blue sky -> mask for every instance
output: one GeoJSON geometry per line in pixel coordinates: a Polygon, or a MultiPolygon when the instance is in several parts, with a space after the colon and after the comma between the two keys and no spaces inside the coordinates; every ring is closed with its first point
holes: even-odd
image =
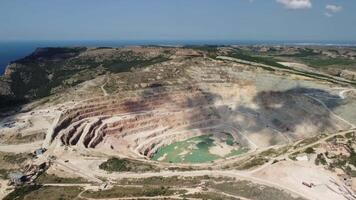
{"type": "Polygon", "coordinates": [[[351,0],[0,0],[0,40],[261,40],[265,41],[272,40],[315,41],[356,41],[356,0],[351,0]]]}

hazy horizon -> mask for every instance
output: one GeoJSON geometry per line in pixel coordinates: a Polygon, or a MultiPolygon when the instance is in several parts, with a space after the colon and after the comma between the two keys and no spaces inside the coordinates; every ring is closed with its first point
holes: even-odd
{"type": "Polygon", "coordinates": [[[36,1],[2,0],[0,4],[0,20],[7,23],[0,24],[0,40],[24,40],[28,41],[35,40],[201,40],[274,41],[355,41],[356,29],[355,23],[356,19],[356,5],[354,1],[341,0],[337,1],[331,0],[320,1],[310,0],[297,1],[281,0],[224,0],[220,1],[208,0],[200,0],[190,1],[186,0],[176,1],[157,0],[149,1],[132,0],[128,1],[119,1],[109,0],[105,1],[85,0],[69,1],[71,0],[55,1],[40,0],[36,1]]]}
{"type": "Polygon", "coordinates": [[[21,41],[15,40],[1,41],[0,39],[0,76],[4,73],[6,66],[11,62],[24,57],[28,55],[33,52],[36,48],[45,47],[56,47],[75,46],[98,47],[102,46],[113,47],[118,47],[128,45],[294,45],[333,45],[356,46],[356,42],[352,41],[269,41],[247,40],[243,41],[231,40],[47,40],[21,41]]]}

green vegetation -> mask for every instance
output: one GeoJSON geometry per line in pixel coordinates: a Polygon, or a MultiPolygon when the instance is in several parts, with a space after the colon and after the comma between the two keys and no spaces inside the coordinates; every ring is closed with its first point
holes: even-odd
{"type": "Polygon", "coordinates": [[[204,175],[206,176],[186,177],[175,176],[169,177],[165,177],[159,176],[155,177],[143,178],[136,178],[128,179],[130,178],[123,179],[118,182],[118,184],[123,185],[135,185],[154,186],[161,186],[161,185],[169,187],[182,187],[180,186],[189,187],[195,187],[202,183],[200,182],[212,181],[216,182],[227,181],[231,181],[235,180],[233,178],[223,177],[211,177],[204,175]]]}
{"type": "MultiPolygon", "coordinates": [[[[224,166],[224,168],[231,168],[240,170],[244,170],[256,167],[262,165],[276,157],[285,153],[291,148],[288,145],[283,147],[277,148],[271,148],[249,158],[242,161],[240,161],[237,163],[231,164],[233,165],[224,166]]],[[[276,160],[274,160],[274,163],[279,162],[276,160]]]]}
{"type": "Polygon", "coordinates": [[[158,187],[152,186],[136,187],[130,186],[124,187],[118,186],[114,186],[114,187],[108,190],[102,191],[87,191],[82,194],[83,197],[90,198],[96,198],[100,199],[107,198],[131,197],[136,197],[145,196],[149,197],[162,196],[169,196],[178,193],[182,193],[182,194],[186,192],[185,190],[177,190],[171,189],[168,187],[162,186],[158,187]]]}
{"type": "Polygon", "coordinates": [[[40,200],[71,200],[76,198],[82,190],[82,188],[73,186],[68,187],[50,186],[31,185],[27,185],[16,189],[3,199],[6,200],[29,200],[33,199],[40,200]]]}
{"type": "Polygon", "coordinates": [[[351,66],[351,65],[355,66],[356,64],[356,60],[354,60],[340,56],[340,55],[337,50],[331,49],[329,49],[326,51],[333,52],[334,56],[333,57],[327,56],[329,55],[324,55],[320,52],[315,52],[313,49],[309,48],[304,48],[302,49],[298,49],[298,52],[293,54],[276,54],[273,56],[277,56],[281,58],[281,59],[285,58],[292,59],[305,64],[312,67],[325,67],[329,66],[340,67],[351,66]]]}
{"type": "Polygon", "coordinates": [[[200,183],[202,177],[179,177],[177,176],[169,177],[155,176],[157,177],[141,178],[133,179],[127,178],[120,180],[119,183],[121,185],[134,185],[153,186],[167,186],[171,187],[178,186],[183,186],[191,187],[196,185],[200,183]]]}
{"type": "Polygon", "coordinates": [[[44,140],[46,135],[46,132],[37,132],[39,133],[28,135],[22,136],[19,138],[15,138],[18,140],[14,143],[18,144],[21,143],[26,143],[33,142],[37,141],[44,140]]]}
{"type": "MultiPolygon", "coordinates": [[[[356,61],[351,59],[345,58],[338,55],[337,51],[332,51],[336,54],[335,57],[330,57],[317,52],[314,52],[313,49],[307,48],[303,49],[299,49],[298,53],[292,54],[281,54],[277,56],[282,57],[287,57],[295,59],[298,61],[308,65],[308,66],[315,67],[337,66],[343,66],[356,65],[356,61]]],[[[329,50],[327,51],[331,51],[333,50],[329,50]]]]}
{"type": "MultiPolygon", "coordinates": [[[[29,95],[33,98],[41,98],[50,95],[51,89],[58,86],[62,86],[63,80],[67,79],[73,75],[77,73],[84,68],[76,66],[77,67],[70,66],[70,58],[77,56],[81,52],[87,48],[45,48],[38,51],[23,59],[17,61],[17,69],[11,75],[12,83],[11,87],[12,91],[16,94],[17,98],[24,98],[24,96],[29,95]],[[51,78],[48,78],[50,74],[51,78]]],[[[89,68],[86,65],[85,68],[89,68]]]]}
{"type": "MultiPolygon", "coordinates": [[[[352,169],[354,168],[352,167],[356,167],[356,153],[354,149],[353,148],[353,144],[355,144],[355,142],[353,132],[351,132],[344,135],[348,139],[346,143],[346,146],[344,146],[349,153],[351,155],[339,154],[329,154],[331,153],[327,152],[324,154],[318,154],[316,159],[315,160],[315,164],[318,165],[327,165],[328,169],[333,170],[336,168],[342,169],[345,173],[352,177],[356,177],[356,171],[352,169]],[[325,158],[326,156],[328,159],[328,163],[325,158]]],[[[335,143],[337,138],[345,138],[341,135],[337,135],[327,140],[327,142],[335,143]]]]}
{"type": "Polygon", "coordinates": [[[85,183],[89,182],[79,177],[75,178],[59,177],[55,175],[49,174],[45,172],[44,172],[36,179],[36,183],[42,184],[57,183],[85,183]]]}
{"type": "Polygon", "coordinates": [[[299,49],[298,53],[292,54],[293,55],[287,54],[289,55],[285,54],[281,54],[278,56],[293,57],[306,57],[315,56],[319,56],[320,54],[315,52],[311,49],[310,48],[307,48],[303,49],[299,49]]]}
{"type": "Polygon", "coordinates": [[[3,143],[8,144],[17,144],[33,142],[37,141],[42,140],[45,138],[46,133],[44,132],[39,132],[29,135],[24,135],[24,136],[20,133],[19,133],[2,138],[0,137],[3,142],[3,143]]]}
{"type": "Polygon", "coordinates": [[[336,66],[345,66],[356,65],[356,61],[344,58],[322,58],[316,57],[318,58],[312,57],[314,58],[302,58],[302,61],[306,64],[312,67],[319,67],[336,66]]]}
{"type": "Polygon", "coordinates": [[[271,57],[253,56],[248,55],[239,53],[240,54],[234,53],[230,53],[229,56],[232,57],[239,59],[262,64],[267,65],[267,66],[261,66],[263,65],[257,66],[269,71],[274,71],[276,70],[268,66],[269,66],[281,68],[290,70],[291,73],[302,76],[324,80],[326,80],[333,83],[340,83],[356,84],[355,82],[349,81],[337,80],[335,79],[331,76],[313,72],[300,70],[294,69],[290,67],[285,66],[281,64],[280,64],[272,58],[271,57]]]}
{"type": "Polygon", "coordinates": [[[252,62],[260,63],[263,64],[280,68],[290,69],[290,68],[278,63],[278,60],[275,59],[271,57],[263,56],[249,55],[245,53],[244,53],[240,50],[236,50],[229,53],[228,56],[231,57],[235,58],[252,62]]]}
{"type": "Polygon", "coordinates": [[[169,199],[173,199],[169,196],[178,195],[184,198],[193,198],[219,200],[225,199],[230,200],[236,199],[223,194],[222,193],[244,197],[250,199],[262,200],[263,199],[272,199],[279,200],[286,199],[299,200],[300,198],[293,196],[284,191],[264,185],[264,186],[247,181],[243,181],[232,178],[202,176],[198,177],[175,177],[158,177],[125,179],[119,180],[118,185],[106,190],[95,191],[91,190],[83,191],[83,188],[76,186],[69,186],[65,187],[55,186],[51,186],[29,185],[17,188],[4,199],[7,200],[13,199],[20,200],[32,199],[45,200],[63,200],[92,198],[93,199],[125,198],[146,197],[165,197],[169,199]],[[186,190],[180,188],[184,187],[193,188],[204,185],[204,192],[189,194],[188,195],[186,190]]]}
{"type": "Polygon", "coordinates": [[[242,170],[244,170],[259,166],[264,164],[269,161],[265,158],[260,156],[256,156],[249,160],[238,165],[237,168],[237,169],[242,170]]]}
{"type": "Polygon", "coordinates": [[[231,157],[240,155],[248,152],[250,150],[247,148],[242,148],[238,149],[234,149],[225,157],[231,157]]]}
{"type": "MultiPolygon", "coordinates": [[[[143,196],[150,197],[179,195],[184,198],[193,198],[218,200],[223,199],[233,200],[234,198],[222,195],[220,192],[243,197],[250,199],[254,199],[258,200],[263,199],[274,199],[278,200],[283,199],[302,199],[297,197],[293,197],[287,193],[281,190],[266,186],[262,186],[248,181],[241,181],[228,178],[212,178],[208,176],[203,176],[199,177],[170,177],[166,178],[162,177],[154,177],[146,179],[133,179],[121,180],[118,184],[130,184],[126,186],[114,186],[113,188],[103,191],[95,191],[89,190],[82,193],[82,197],[85,198],[101,199],[108,198],[133,197],[141,197],[143,196]],[[204,181],[206,189],[210,188],[216,190],[216,192],[210,191],[186,195],[187,190],[178,189],[174,188],[187,187],[195,187],[200,184],[204,181]],[[143,185],[144,186],[133,186],[138,184],[143,185]]],[[[75,199],[83,190],[82,188],[73,186],[65,187],[39,186],[25,186],[15,190],[5,199],[16,199],[20,200],[25,199],[35,199],[44,200],[65,199],[63,200],[75,199]]]]}
{"type": "Polygon", "coordinates": [[[127,53],[119,58],[104,61],[102,66],[111,72],[116,73],[124,72],[128,72],[133,68],[140,68],[155,64],[169,60],[169,59],[163,56],[158,56],[153,58],[149,58],[149,59],[139,56],[135,55],[131,52],[127,52],[127,53]]]}
{"type": "MultiPolygon", "coordinates": [[[[262,54],[250,51],[243,50],[239,49],[235,49],[234,51],[229,52],[228,56],[239,59],[252,62],[268,65],[266,66],[258,66],[267,70],[272,71],[276,70],[267,66],[277,67],[277,68],[286,69],[290,70],[291,73],[302,76],[328,81],[332,83],[343,83],[356,85],[355,81],[344,80],[340,80],[336,79],[332,76],[314,72],[297,69],[289,67],[283,65],[278,63],[280,59],[285,60],[282,58],[287,56],[293,58],[293,55],[280,55],[273,53],[273,55],[266,53],[262,54]]],[[[351,65],[352,63],[356,64],[356,61],[352,60],[349,60],[341,58],[337,61],[328,61],[324,63],[320,58],[316,58],[314,65],[315,64],[323,65],[332,64],[338,64],[340,65],[346,62],[351,65]],[[339,61],[343,59],[343,62],[339,61]]],[[[305,57],[298,57],[297,61],[307,64],[311,63],[306,63],[302,60],[299,59],[305,59],[305,57]]],[[[307,52],[302,53],[305,54],[311,54],[307,52]]]]}
{"type": "MultiPolygon", "coordinates": [[[[43,186],[37,185],[27,185],[17,188],[6,196],[5,196],[3,200],[21,200],[25,199],[26,195],[30,194],[30,193],[38,190],[43,186]]],[[[36,198],[34,199],[38,199],[40,198],[36,198]]]]}
{"type": "Polygon", "coordinates": [[[10,154],[6,154],[3,156],[3,160],[8,163],[13,164],[20,164],[33,157],[32,156],[31,154],[24,153],[14,154],[8,153],[10,154]]]}
{"type": "Polygon", "coordinates": [[[355,132],[349,132],[345,134],[345,137],[349,139],[353,139],[355,136],[355,132]]]}
{"type": "Polygon", "coordinates": [[[327,163],[323,154],[318,154],[316,160],[315,158],[315,163],[316,165],[323,164],[321,165],[326,165],[327,163]]]}
{"type": "Polygon", "coordinates": [[[345,170],[346,174],[350,175],[352,177],[356,177],[356,170],[352,170],[350,166],[347,166],[345,170]]]}
{"type": "Polygon", "coordinates": [[[17,154],[13,153],[0,152],[0,169],[2,169],[8,171],[12,169],[13,170],[15,170],[19,168],[21,164],[22,164],[29,159],[33,158],[31,154],[21,153],[17,154]]]}
{"type": "Polygon", "coordinates": [[[53,89],[60,90],[74,86],[85,81],[90,80],[98,76],[103,74],[107,71],[116,73],[129,71],[133,68],[139,68],[169,60],[167,55],[162,55],[152,58],[147,58],[143,55],[131,51],[127,52],[121,52],[120,55],[114,55],[117,57],[103,59],[94,55],[92,56],[77,56],[82,52],[86,50],[86,48],[44,48],[23,59],[16,61],[16,68],[11,75],[11,84],[10,82],[11,91],[17,96],[3,96],[0,105],[1,107],[12,106],[16,103],[19,104],[35,99],[46,97],[53,93],[53,89]]]}
{"type": "Polygon", "coordinates": [[[32,158],[32,155],[23,153],[17,154],[12,153],[0,152],[0,179],[6,179],[8,178],[8,174],[15,171],[19,171],[19,168],[20,170],[22,164],[29,159],[32,158]]]}
{"type": "Polygon", "coordinates": [[[0,179],[6,179],[8,177],[9,171],[10,170],[4,169],[0,169],[0,179]]]}
{"type": "Polygon", "coordinates": [[[114,172],[131,171],[135,172],[154,171],[158,171],[160,170],[156,167],[152,165],[139,161],[132,160],[124,158],[111,158],[99,165],[99,168],[110,172],[114,172]]]}
{"type": "Polygon", "coordinates": [[[118,88],[117,84],[114,79],[109,79],[104,86],[104,88],[108,94],[112,94],[115,93],[118,88]]]}
{"type": "Polygon", "coordinates": [[[346,156],[343,156],[339,155],[341,156],[336,156],[333,160],[333,162],[329,164],[329,168],[332,169],[338,168],[342,169],[346,166],[347,162],[347,160],[346,156]]]}
{"type": "MultiPolygon", "coordinates": [[[[186,192],[187,191],[175,188],[188,187],[195,188],[203,182],[215,182],[232,181],[235,179],[229,178],[213,178],[208,176],[192,177],[179,177],[177,176],[173,177],[158,177],[125,179],[119,180],[118,184],[127,186],[115,186],[109,190],[101,191],[87,191],[82,194],[83,198],[109,198],[132,197],[146,196],[150,197],[161,196],[182,195],[183,197],[186,192]]],[[[67,200],[76,199],[83,190],[80,186],[68,186],[64,187],[56,186],[26,185],[25,186],[17,188],[4,199],[8,200],[12,199],[21,200],[31,199],[46,200],[56,200],[60,199],[67,200]]],[[[210,194],[213,199],[219,195],[210,194]]],[[[209,194],[202,194],[204,196],[209,194]]],[[[47,183],[53,183],[52,181],[47,183]]]]}
{"type": "Polygon", "coordinates": [[[305,151],[305,153],[310,154],[315,153],[314,149],[312,147],[308,147],[305,151]]]}
{"type": "MultiPolygon", "coordinates": [[[[273,158],[283,154],[287,152],[289,150],[290,146],[285,146],[280,148],[274,149],[276,148],[271,148],[260,153],[246,160],[242,161],[241,161],[230,166],[225,166],[225,168],[232,168],[242,170],[244,170],[259,166],[264,164],[273,158]]],[[[275,162],[277,162],[276,159],[275,162]]]]}
{"type": "Polygon", "coordinates": [[[164,177],[159,176],[155,177],[151,177],[142,179],[129,179],[123,180],[123,183],[126,184],[141,184],[150,186],[151,185],[160,186],[158,185],[175,186],[183,185],[188,186],[192,186],[200,183],[201,179],[205,178],[203,177],[180,177],[176,176],[170,177],[164,177]]]}
{"type": "Polygon", "coordinates": [[[300,147],[308,145],[313,143],[316,142],[322,138],[326,136],[327,135],[322,134],[320,135],[319,135],[312,137],[304,139],[298,143],[298,144],[294,146],[294,149],[296,149],[300,147]]]}
{"type": "Polygon", "coordinates": [[[285,146],[287,147],[277,148],[279,149],[271,148],[260,153],[259,152],[259,156],[266,157],[275,157],[280,155],[286,152],[289,148],[289,146],[285,146]]]}
{"type": "Polygon", "coordinates": [[[200,193],[196,193],[184,195],[181,196],[187,198],[192,198],[206,200],[239,200],[239,199],[221,194],[214,192],[204,192],[200,193]]]}
{"type": "Polygon", "coordinates": [[[355,150],[351,147],[349,147],[351,151],[349,158],[347,159],[349,163],[355,167],[356,167],[356,154],[355,150]]]}

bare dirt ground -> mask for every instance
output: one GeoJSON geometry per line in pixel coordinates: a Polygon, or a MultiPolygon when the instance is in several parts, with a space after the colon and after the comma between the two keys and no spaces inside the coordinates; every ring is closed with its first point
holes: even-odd
{"type": "Polygon", "coordinates": [[[35,150],[41,147],[43,143],[43,141],[38,141],[36,142],[23,144],[13,145],[8,145],[0,144],[0,151],[3,152],[21,153],[31,153],[35,150]]]}
{"type": "Polygon", "coordinates": [[[11,192],[12,191],[7,189],[10,187],[7,186],[8,182],[7,180],[1,180],[0,178],[0,199],[3,199],[7,194],[11,192]]]}
{"type": "MultiPolygon", "coordinates": [[[[108,173],[99,169],[98,165],[105,160],[78,159],[74,156],[69,155],[65,156],[63,155],[63,159],[69,160],[69,162],[57,161],[57,163],[63,163],[60,165],[65,165],[70,166],[70,168],[66,167],[61,169],[83,177],[93,176],[91,177],[102,177],[112,183],[123,178],[145,178],[158,176],[163,177],[181,176],[186,177],[202,176],[206,175],[214,177],[232,177],[241,180],[248,180],[257,183],[282,189],[291,193],[310,199],[346,199],[351,196],[345,188],[342,182],[339,181],[336,175],[320,167],[315,166],[313,162],[299,162],[288,160],[275,163],[269,162],[265,165],[250,171],[220,170],[203,170],[185,171],[181,172],[177,171],[169,171],[138,173],[127,172],[115,173],[108,173]],[[316,187],[310,188],[307,187],[302,184],[304,182],[316,184],[316,187]]],[[[288,157],[293,151],[285,155],[279,157],[288,157]]],[[[302,148],[304,149],[311,145],[315,145],[317,143],[313,143],[302,148]]],[[[333,136],[333,135],[322,139],[323,141],[333,136]]],[[[295,151],[299,151],[302,149],[296,149],[295,151]]],[[[335,133],[338,134],[345,134],[343,133],[335,133]]]]}
{"type": "Polygon", "coordinates": [[[310,199],[345,199],[344,192],[342,187],[343,183],[340,182],[336,176],[321,167],[316,167],[313,163],[305,162],[281,161],[265,168],[258,172],[253,173],[252,175],[259,178],[273,182],[277,182],[282,185],[288,188],[292,188],[296,191],[305,195],[310,199]],[[316,184],[316,186],[312,188],[307,187],[301,183],[303,182],[316,184]]]}

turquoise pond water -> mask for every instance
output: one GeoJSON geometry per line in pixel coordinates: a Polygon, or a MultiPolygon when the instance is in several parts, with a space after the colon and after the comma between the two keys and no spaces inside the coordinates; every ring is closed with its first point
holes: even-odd
{"type": "Polygon", "coordinates": [[[230,134],[227,134],[223,141],[227,145],[233,147],[230,152],[224,156],[217,155],[210,152],[209,149],[217,145],[215,141],[217,139],[211,135],[206,135],[194,137],[181,141],[175,142],[161,148],[156,152],[152,158],[152,160],[173,163],[201,163],[210,162],[220,158],[226,158],[239,155],[247,152],[249,150],[246,148],[242,148],[238,146],[236,146],[233,138],[230,134]]]}

